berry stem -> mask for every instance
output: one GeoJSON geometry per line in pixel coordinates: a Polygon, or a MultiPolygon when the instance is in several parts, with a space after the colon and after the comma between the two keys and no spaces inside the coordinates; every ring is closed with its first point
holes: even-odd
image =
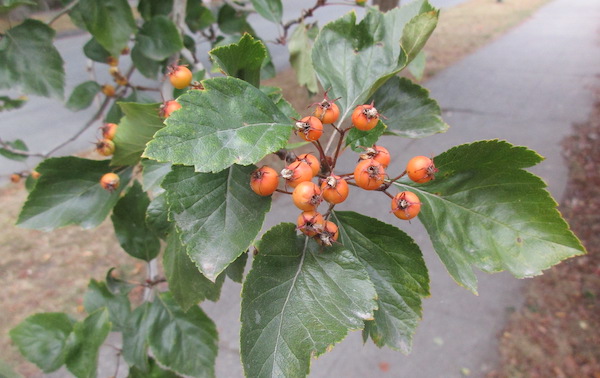
{"type": "Polygon", "coordinates": [[[330,218],[331,213],[335,206],[335,204],[330,204],[328,209],[324,215],[323,216],[324,220],[328,220],[329,216],[330,218]]]}
{"type": "Polygon", "coordinates": [[[325,168],[326,173],[327,172],[331,172],[332,169],[327,161],[327,157],[319,141],[320,140],[317,140],[312,142],[318,150],[320,155],[320,160],[325,168]]]}
{"type": "Polygon", "coordinates": [[[389,180],[389,182],[390,184],[398,180],[407,174],[407,171],[406,170],[404,171],[398,176],[394,178],[389,180]]]}
{"type": "Polygon", "coordinates": [[[281,189],[276,189],[276,191],[282,193],[286,194],[290,194],[290,195],[294,193],[281,189]]]}
{"type": "Polygon", "coordinates": [[[340,153],[340,149],[345,136],[345,134],[348,129],[341,130],[341,132],[336,126],[336,130],[338,130],[340,134],[335,153],[333,159],[332,168],[331,166],[332,171],[334,169],[337,162],[338,157],[340,153]]]}

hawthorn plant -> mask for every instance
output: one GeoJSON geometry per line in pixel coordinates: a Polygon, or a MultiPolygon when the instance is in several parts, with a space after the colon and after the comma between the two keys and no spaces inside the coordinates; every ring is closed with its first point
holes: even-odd
{"type": "MultiPolygon", "coordinates": [[[[457,146],[435,157],[402,156],[406,165],[391,165],[390,152],[377,144],[380,137],[421,138],[447,130],[438,105],[421,86],[397,75],[414,61],[435,27],[440,13],[425,0],[417,0],[384,13],[370,7],[360,21],[353,10],[320,28],[308,22],[313,13],[328,3],[320,0],[297,19],[282,21],[282,1],[220,2],[139,0],[137,21],[127,0],[74,0],[61,11],[91,35],[82,52],[113,77],[114,84],[85,81],[75,88],[65,105],[74,111],[87,108],[97,96],[102,104],[85,128],[99,126],[98,154],[109,158],[52,157],[57,148],[40,154],[27,151],[24,141],[0,141],[4,157],[22,159],[32,155],[45,158],[27,179],[30,192],[17,221],[21,227],[50,231],[70,224],[93,229],[110,215],[120,246],[133,258],[162,264],[165,278],[149,274],[144,301],[133,309],[128,295],[133,285],[108,271],[105,281],[91,280],[83,302],[88,315],[78,322],[65,313],[32,314],[9,333],[24,356],[48,373],[64,366],[77,377],[96,375],[99,348],[110,332],[122,332],[122,344],[116,352],[129,364],[129,376],[213,376],[218,340],[215,324],[197,305],[205,300],[217,301],[226,278],[242,284],[240,346],[246,376],[307,376],[311,357],[322,354],[353,330],[362,330],[364,339],[407,353],[422,311],[421,300],[429,295],[429,274],[418,245],[401,229],[361,214],[359,204],[352,204],[352,191],[365,190],[387,202],[400,223],[417,217],[426,228],[437,253],[457,283],[476,293],[475,268],[488,272],[509,271],[518,278],[531,276],[585,250],[561,217],[542,180],[525,170],[543,160],[535,151],[496,139],[457,146]],[[252,10],[281,28],[276,43],[289,45],[291,63],[302,85],[315,92],[324,87],[323,100],[296,110],[283,98],[280,88],[261,86],[261,79],[274,72],[267,45],[260,40],[245,17],[252,10]],[[288,197],[299,209],[287,222],[263,231],[263,223],[274,194],[288,197]],[[210,43],[211,69],[205,69],[195,55],[199,40],[210,43]],[[162,89],[134,85],[133,71],[163,82],[162,89]],[[357,159],[354,172],[339,172],[340,159],[357,159]],[[271,153],[280,158],[278,165],[261,163],[271,153]],[[336,211],[341,202],[354,205],[357,211],[336,211]],[[143,91],[162,95],[162,101],[148,100],[143,91]],[[167,280],[168,291],[159,291],[157,284],[167,280]],[[244,277],[249,254],[252,260],[250,272],[244,277]],[[119,60],[132,62],[124,71],[119,60]]],[[[62,59],[52,44],[54,30],[42,21],[28,20],[4,32],[0,44],[0,87],[19,87],[27,93],[62,97],[64,82],[62,59]]],[[[2,1],[2,11],[28,1],[2,1]]],[[[21,105],[20,100],[7,99],[3,107],[21,105]]]]}

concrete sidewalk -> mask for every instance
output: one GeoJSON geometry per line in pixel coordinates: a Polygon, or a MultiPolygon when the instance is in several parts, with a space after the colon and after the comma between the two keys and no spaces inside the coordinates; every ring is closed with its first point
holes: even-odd
{"type": "MultiPolygon", "coordinates": [[[[534,149],[547,158],[534,171],[545,179],[556,199],[560,200],[566,184],[566,170],[561,155],[561,139],[570,133],[572,125],[587,118],[593,103],[590,87],[600,85],[600,2],[596,0],[554,0],[542,8],[529,20],[500,39],[439,74],[425,84],[444,109],[444,119],[452,126],[449,132],[422,140],[408,141],[398,138],[385,139],[381,144],[388,148],[396,160],[390,165],[403,164],[412,154],[435,155],[455,145],[482,139],[499,138],[534,149]]],[[[520,289],[524,282],[504,273],[493,275],[479,274],[479,296],[475,296],[454,283],[437,257],[420,222],[401,223],[389,213],[388,202],[353,190],[353,204],[362,203],[363,207],[353,209],[401,227],[413,237],[422,248],[431,276],[431,297],[424,301],[424,318],[416,333],[412,354],[408,356],[388,349],[378,349],[370,341],[363,347],[360,332],[354,332],[330,352],[312,362],[311,377],[459,377],[468,370],[472,377],[482,377],[497,364],[497,333],[501,331],[510,312],[522,304],[520,289]]],[[[239,356],[239,298],[240,286],[227,281],[218,304],[206,303],[201,305],[217,323],[221,338],[217,369],[217,377],[243,377],[239,356]]],[[[267,220],[266,229],[282,221],[293,221],[289,215],[297,211],[287,198],[274,205],[279,211],[267,220]]],[[[349,170],[353,162],[344,162],[349,170]]]]}

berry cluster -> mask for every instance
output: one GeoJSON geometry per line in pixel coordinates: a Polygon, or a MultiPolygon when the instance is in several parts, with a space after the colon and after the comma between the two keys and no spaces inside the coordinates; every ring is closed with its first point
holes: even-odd
{"type": "Polygon", "coordinates": [[[385,173],[391,160],[390,154],[386,148],[376,145],[366,148],[359,156],[359,160],[353,173],[335,175],[334,170],[346,132],[353,127],[363,131],[373,130],[382,117],[372,103],[356,106],[351,117],[352,125],[346,129],[340,129],[335,124],[339,117],[340,111],[334,100],[329,99],[325,92],[324,100],[310,105],[315,107],[313,114],[295,121],[295,133],[304,140],[313,143],[320,156],[308,153],[297,156],[287,151],[277,153],[289,163],[279,172],[268,166],[263,166],[252,173],[250,179],[250,186],[255,193],[262,196],[269,196],[276,192],[291,194],[293,202],[302,212],[297,219],[297,228],[306,235],[315,238],[318,243],[328,246],[332,245],[338,238],[338,226],[328,219],[334,206],[345,201],[349,194],[349,186],[356,186],[366,190],[381,191],[391,198],[391,212],[400,219],[409,220],[418,215],[421,205],[416,194],[406,190],[393,196],[387,191],[393,182],[406,175],[415,183],[425,183],[435,178],[436,169],[432,159],[422,156],[413,157],[408,163],[405,171],[397,177],[391,178],[385,173]],[[327,156],[319,140],[323,134],[323,124],[330,124],[339,135],[338,144],[333,156],[327,156]],[[319,206],[324,200],[330,205],[328,209],[323,215],[317,211],[319,206]],[[278,188],[283,184],[283,189],[278,188]]]}

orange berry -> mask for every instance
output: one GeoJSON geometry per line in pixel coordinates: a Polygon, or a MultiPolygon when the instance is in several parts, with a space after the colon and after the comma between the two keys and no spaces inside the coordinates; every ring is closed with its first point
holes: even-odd
{"type": "Polygon", "coordinates": [[[110,156],[114,154],[115,150],[115,145],[113,141],[109,139],[101,139],[103,140],[99,140],[96,144],[96,151],[101,155],[106,156],[110,156]]]}
{"type": "Polygon", "coordinates": [[[382,164],[384,168],[388,167],[391,160],[391,157],[387,149],[384,147],[376,145],[372,145],[374,146],[366,149],[365,152],[360,155],[360,160],[365,160],[372,159],[382,164]]]}
{"type": "Polygon", "coordinates": [[[322,245],[330,246],[337,240],[339,236],[339,232],[338,228],[336,224],[330,221],[326,221],[322,232],[317,235],[317,242],[322,245]]]}
{"type": "Polygon", "coordinates": [[[320,188],[317,185],[310,181],[305,181],[298,184],[295,188],[292,194],[292,199],[295,205],[300,209],[306,211],[314,211],[318,207],[322,200],[320,188]]]}
{"type": "Polygon", "coordinates": [[[354,179],[357,185],[362,188],[366,190],[374,190],[380,187],[384,183],[385,177],[385,170],[382,164],[374,160],[370,159],[371,160],[363,160],[359,162],[355,168],[354,173],[354,179]]]}
{"type": "Polygon", "coordinates": [[[251,175],[250,184],[253,191],[257,194],[263,196],[268,196],[274,193],[278,186],[278,175],[276,171],[272,168],[268,166],[264,166],[254,171],[251,175]]]}
{"type": "Polygon", "coordinates": [[[295,123],[295,131],[300,137],[306,141],[315,141],[319,139],[323,133],[323,126],[321,121],[316,117],[312,116],[308,116],[303,118],[295,123]]]}
{"type": "Polygon", "coordinates": [[[338,204],[343,202],[347,199],[349,192],[349,187],[346,181],[338,176],[334,175],[331,175],[324,180],[321,185],[322,196],[328,203],[333,204],[338,204]]]}
{"type": "Polygon", "coordinates": [[[118,125],[114,123],[106,123],[99,129],[101,129],[102,135],[104,139],[113,140],[116,134],[118,125]]]}
{"type": "Polygon", "coordinates": [[[425,183],[434,179],[435,177],[435,173],[438,171],[434,164],[432,159],[424,156],[415,156],[409,160],[406,169],[407,174],[409,178],[413,181],[417,183],[425,183]]]}
{"type": "Polygon", "coordinates": [[[306,153],[308,154],[303,154],[298,156],[297,159],[298,161],[302,161],[308,164],[311,168],[313,173],[313,177],[317,175],[320,171],[321,166],[320,165],[319,159],[313,155],[306,153]]]}
{"type": "Polygon", "coordinates": [[[171,83],[175,88],[179,89],[183,89],[189,86],[192,81],[193,75],[191,71],[187,67],[183,65],[174,65],[169,67],[167,74],[171,83]]]}
{"type": "Polygon", "coordinates": [[[295,188],[299,183],[311,180],[313,176],[312,169],[308,164],[302,161],[295,161],[290,164],[285,168],[281,172],[281,176],[285,181],[286,185],[295,188]]]}
{"type": "Polygon", "coordinates": [[[409,220],[417,216],[420,211],[421,204],[417,195],[412,192],[408,191],[404,191],[399,193],[392,199],[391,206],[391,210],[394,214],[397,217],[404,220],[409,220]]]}
{"type": "Polygon", "coordinates": [[[377,124],[379,120],[379,114],[376,108],[372,105],[365,105],[358,105],[353,112],[351,117],[353,125],[358,129],[362,131],[368,131],[374,128],[377,124]]]}
{"type": "Polygon", "coordinates": [[[112,192],[118,188],[120,184],[120,179],[118,175],[114,173],[110,172],[103,175],[100,180],[100,185],[106,190],[110,192],[112,192]]]}
{"type": "Polygon", "coordinates": [[[160,115],[165,119],[169,117],[174,111],[179,110],[182,106],[175,100],[171,100],[164,102],[161,106],[160,115]]]}
{"type": "Polygon", "coordinates": [[[321,214],[315,211],[304,211],[298,216],[297,221],[297,227],[300,231],[306,235],[311,237],[316,235],[323,230],[324,226],[324,220],[321,214]]]}

